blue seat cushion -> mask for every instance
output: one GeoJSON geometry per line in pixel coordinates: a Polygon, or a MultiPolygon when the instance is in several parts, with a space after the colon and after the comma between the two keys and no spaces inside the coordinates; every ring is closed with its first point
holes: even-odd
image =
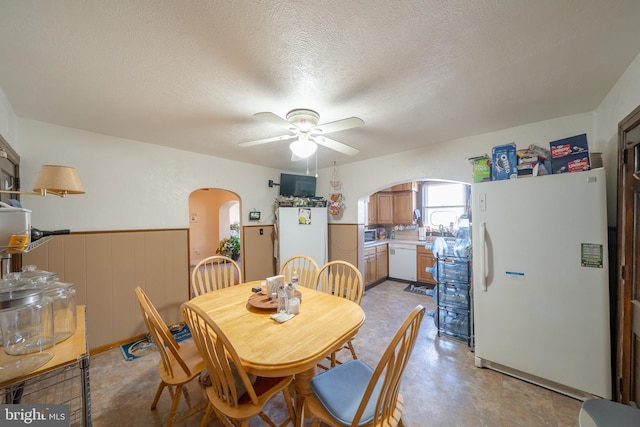
{"type": "MultiPolygon", "coordinates": [[[[311,389],[327,411],[339,422],[344,425],[350,425],[355,415],[374,370],[360,360],[351,360],[343,364],[315,376],[311,381],[311,389]]],[[[362,425],[371,422],[373,418],[376,404],[380,391],[382,380],[379,380],[369,401],[358,425],[362,425]]]]}
{"type": "Polygon", "coordinates": [[[583,402],[581,409],[590,416],[596,426],[608,427],[612,426],[621,427],[635,427],[640,426],[640,409],[603,399],[592,398],[583,402]]]}

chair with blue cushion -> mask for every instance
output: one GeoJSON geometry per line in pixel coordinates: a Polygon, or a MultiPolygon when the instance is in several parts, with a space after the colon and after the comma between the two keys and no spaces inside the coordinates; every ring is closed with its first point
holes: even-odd
{"type": "Polygon", "coordinates": [[[407,317],[389,344],[374,370],[360,360],[352,360],[321,373],[314,377],[311,382],[312,393],[306,400],[307,409],[314,418],[312,426],[317,427],[322,422],[331,426],[368,426],[402,426],[403,399],[399,392],[402,375],[413,349],[425,311],[424,307],[418,305],[407,317]]]}
{"type": "Polygon", "coordinates": [[[640,426],[640,409],[604,399],[592,398],[583,402],[579,415],[579,427],[636,427],[640,426]]]}
{"type": "MultiPolygon", "coordinates": [[[[360,305],[364,292],[364,282],[361,274],[357,267],[347,261],[337,260],[329,262],[321,266],[316,276],[316,282],[314,289],[339,297],[348,299],[360,305]]],[[[335,351],[328,356],[329,366],[318,364],[318,367],[324,369],[330,369],[343,362],[337,359],[337,354],[341,349],[349,350],[352,358],[356,361],[357,357],[352,341],[355,337],[355,334],[346,343],[343,347],[335,351]]]]}

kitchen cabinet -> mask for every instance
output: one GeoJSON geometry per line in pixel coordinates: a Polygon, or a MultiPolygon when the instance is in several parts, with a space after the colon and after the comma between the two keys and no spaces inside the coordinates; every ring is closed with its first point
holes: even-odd
{"type": "Polygon", "coordinates": [[[365,275],[364,280],[366,286],[385,279],[388,277],[388,249],[386,244],[382,244],[374,247],[366,248],[364,253],[365,263],[365,275]]]}
{"type": "Polygon", "coordinates": [[[436,284],[435,279],[432,274],[426,271],[426,268],[430,268],[434,267],[435,263],[435,258],[432,251],[425,249],[424,246],[418,246],[417,251],[417,280],[419,283],[436,284]]]}
{"type": "Polygon", "coordinates": [[[376,193],[377,217],[377,224],[394,224],[394,193],[380,192],[376,193]]]}
{"type": "Polygon", "coordinates": [[[377,248],[374,247],[365,249],[364,255],[365,263],[365,275],[364,279],[365,283],[365,287],[375,282],[375,278],[377,273],[376,268],[376,249],[377,248]]]}
{"type": "Polygon", "coordinates": [[[388,245],[384,244],[385,245],[380,245],[376,247],[376,281],[381,280],[385,280],[388,276],[388,245]]]}
{"type": "Polygon", "coordinates": [[[414,181],[415,182],[409,182],[392,186],[391,189],[393,191],[418,191],[418,183],[414,181]]]}
{"type": "Polygon", "coordinates": [[[377,204],[377,193],[373,193],[369,198],[368,207],[368,224],[373,225],[378,224],[378,218],[377,213],[378,209],[377,204]]]}
{"type": "Polygon", "coordinates": [[[417,201],[417,192],[412,191],[393,192],[393,224],[413,224],[414,222],[413,214],[417,201]]]}

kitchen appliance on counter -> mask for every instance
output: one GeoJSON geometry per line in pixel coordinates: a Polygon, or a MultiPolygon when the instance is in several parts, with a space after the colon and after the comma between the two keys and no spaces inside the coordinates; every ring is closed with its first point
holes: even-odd
{"type": "Polygon", "coordinates": [[[419,227],[418,230],[418,240],[421,241],[426,241],[426,237],[427,233],[426,231],[426,227],[419,227]]]}
{"type": "Polygon", "coordinates": [[[376,241],[376,237],[377,231],[374,229],[367,229],[365,230],[364,231],[364,242],[365,244],[374,242],[376,241]]]}
{"type": "Polygon", "coordinates": [[[588,171],[478,183],[472,187],[473,219],[472,235],[473,255],[473,298],[476,366],[491,368],[577,398],[591,395],[612,399],[606,204],[605,171],[601,168],[588,171]],[[528,232],[532,227],[544,231],[540,237],[532,239],[528,232]]]}
{"type": "Polygon", "coordinates": [[[417,248],[416,244],[390,242],[388,246],[389,272],[389,278],[392,278],[416,282],[417,266],[417,248]]]}

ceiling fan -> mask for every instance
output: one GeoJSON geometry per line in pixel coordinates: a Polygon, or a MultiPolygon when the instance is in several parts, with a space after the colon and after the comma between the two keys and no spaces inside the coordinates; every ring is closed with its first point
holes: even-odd
{"type": "Polygon", "coordinates": [[[318,125],[320,115],[315,111],[308,109],[295,109],[288,112],[285,119],[271,112],[260,112],[253,115],[270,123],[288,130],[290,134],[240,143],[239,146],[246,147],[280,141],[295,140],[289,145],[292,152],[292,160],[299,160],[307,158],[315,152],[318,144],[344,154],[352,156],[357,154],[360,150],[324,136],[329,133],[340,131],[364,125],[364,121],[356,116],[318,125]]]}

